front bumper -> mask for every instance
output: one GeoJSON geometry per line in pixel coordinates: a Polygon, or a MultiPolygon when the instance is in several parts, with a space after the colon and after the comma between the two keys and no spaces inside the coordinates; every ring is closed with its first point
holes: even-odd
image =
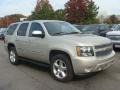
{"type": "Polygon", "coordinates": [[[72,60],[73,67],[74,73],[78,75],[81,74],[85,74],[93,72],[95,72],[107,69],[109,67],[114,63],[115,59],[114,57],[115,53],[114,50],[109,56],[103,57],[77,57],[72,60]]]}
{"type": "Polygon", "coordinates": [[[120,48],[120,41],[118,40],[111,40],[114,46],[114,47],[119,48],[120,48]]]}
{"type": "Polygon", "coordinates": [[[0,39],[3,39],[2,35],[1,37],[0,35],[0,39]]]}

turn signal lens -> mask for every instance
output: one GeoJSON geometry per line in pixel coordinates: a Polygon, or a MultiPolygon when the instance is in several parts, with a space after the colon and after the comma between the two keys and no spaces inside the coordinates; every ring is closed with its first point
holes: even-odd
{"type": "Polygon", "coordinates": [[[80,56],[80,47],[78,46],[76,47],[77,55],[78,56],[80,56]]]}

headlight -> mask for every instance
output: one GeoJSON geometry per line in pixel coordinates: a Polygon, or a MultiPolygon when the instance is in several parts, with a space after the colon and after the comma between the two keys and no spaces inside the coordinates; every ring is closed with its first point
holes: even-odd
{"type": "Polygon", "coordinates": [[[107,34],[106,37],[109,38],[111,37],[107,34]]]}
{"type": "Polygon", "coordinates": [[[76,47],[77,55],[80,56],[85,57],[90,56],[94,56],[94,54],[93,47],[89,46],[78,46],[76,47]]]}

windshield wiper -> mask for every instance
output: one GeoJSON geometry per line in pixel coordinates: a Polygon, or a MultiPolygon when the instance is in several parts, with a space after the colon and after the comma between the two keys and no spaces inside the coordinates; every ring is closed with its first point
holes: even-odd
{"type": "Polygon", "coordinates": [[[65,33],[68,34],[82,34],[79,32],[71,32],[69,33],[65,33]]]}
{"type": "Polygon", "coordinates": [[[51,34],[53,35],[58,35],[67,34],[64,32],[58,32],[56,33],[51,34]]]}
{"type": "Polygon", "coordinates": [[[62,32],[57,32],[59,33],[55,33],[51,35],[62,35],[73,34],[82,34],[79,32],[72,32],[68,33],[62,32]]]}

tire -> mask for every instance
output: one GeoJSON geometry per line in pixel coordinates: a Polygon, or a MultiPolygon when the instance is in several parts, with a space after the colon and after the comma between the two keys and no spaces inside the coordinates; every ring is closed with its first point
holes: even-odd
{"type": "Polygon", "coordinates": [[[11,63],[11,64],[15,65],[19,65],[20,63],[20,61],[19,61],[17,53],[15,47],[10,47],[9,51],[8,49],[9,55],[9,59],[11,63]]]}
{"type": "Polygon", "coordinates": [[[61,82],[67,82],[72,80],[74,75],[73,72],[73,70],[71,62],[69,58],[68,56],[67,58],[67,56],[63,54],[59,54],[54,56],[51,58],[51,65],[50,70],[51,68],[51,74],[54,79],[61,82]]]}
{"type": "Polygon", "coordinates": [[[6,38],[2,37],[2,41],[3,40],[6,38]]]}

